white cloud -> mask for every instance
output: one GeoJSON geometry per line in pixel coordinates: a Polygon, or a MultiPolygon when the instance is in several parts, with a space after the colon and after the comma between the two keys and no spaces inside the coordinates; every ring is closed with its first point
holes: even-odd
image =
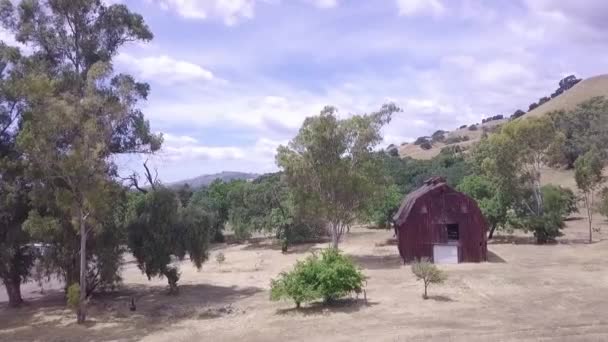
{"type": "Polygon", "coordinates": [[[240,20],[252,18],[254,14],[254,7],[257,0],[149,0],[159,4],[162,9],[173,11],[183,17],[193,19],[206,19],[212,17],[217,17],[223,20],[226,25],[233,25],[240,20]]]}
{"type": "Polygon", "coordinates": [[[209,81],[215,79],[213,73],[196,64],[190,62],[174,59],[165,55],[144,57],[138,58],[126,53],[121,53],[116,58],[117,62],[124,65],[128,68],[135,71],[140,77],[150,81],[156,81],[160,83],[172,83],[188,81],[201,80],[209,81]]]}
{"type": "Polygon", "coordinates": [[[427,15],[440,16],[447,10],[441,0],[396,0],[400,15],[406,16],[421,15],[427,15]]]}
{"type": "Polygon", "coordinates": [[[484,64],[478,66],[475,71],[477,79],[482,83],[497,84],[511,80],[516,80],[529,77],[530,73],[525,67],[520,64],[502,60],[497,60],[484,64]]]}
{"type": "Polygon", "coordinates": [[[288,140],[274,140],[266,138],[258,138],[253,144],[246,146],[212,146],[203,144],[193,137],[187,136],[177,136],[170,134],[164,134],[165,141],[161,150],[153,158],[156,165],[163,167],[170,167],[184,163],[205,161],[210,162],[225,162],[258,163],[273,168],[274,164],[274,156],[279,145],[288,144],[288,140]]]}
{"type": "Polygon", "coordinates": [[[338,0],[304,0],[307,2],[311,3],[315,6],[319,8],[324,9],[334,8],[338,6],[338,0]]]}

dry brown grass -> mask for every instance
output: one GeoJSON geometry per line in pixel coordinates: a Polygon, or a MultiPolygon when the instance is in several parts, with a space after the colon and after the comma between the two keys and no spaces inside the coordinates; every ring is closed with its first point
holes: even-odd
{"type": "MultiPolygon", "coordinates": [[[[28,306],[14,311],[0,305],[0,341],[146,341],[150,342],[205,341],[423,341],[509,341],[516,340],[599,341],[608,340],[608,281],[608,240],[589,245],[583,242],[586,237],[585,220],[573,219],[569,223],[558,245],[536,246],[529,235],[502,236],[489,246],[490,262],[477,264],[441,265],[449,277],[447,284],[431,289],[431,300],[425,301],[421,298],[422,286],[401,262],[392,240],[392,231],[354,228],[340,247],[361,266],[368,277],[366,289],[367,301],[347,300],[332,306],[308,305],[301,310],[294,310],[292,303],[269,302],[269,280],[288,268],[312,250],[325,247],[326,243],[310,244],[289,254],[284,254],[267,242],[216,246],[226,255],[226,262],[220,266],[211,260],[199,273],[187,262],[183,262],[180,295],[166,296],[166,281],[157,279],[149,281],[131,264],[124,269],[125,284],[119,293],[95,297],[91,304],[90,321],[85,327],[74,324],[74,314],[64,307],[61,293],[49,291],[43,298],[30,301],[28,306]],[[129,312],[128,303],[131,295],[137,298],[137,312],[129,312]]],[[[604,222],[598,240],[607,238],[608,225],[604,222]]]]}

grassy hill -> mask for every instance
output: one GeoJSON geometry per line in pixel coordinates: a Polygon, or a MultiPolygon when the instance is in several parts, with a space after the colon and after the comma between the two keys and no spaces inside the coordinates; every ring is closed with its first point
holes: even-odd
{"type": "MultiPolygon", "coordinates": [[[[523,118],[533,116],[541,116],[553,111],[560,110],[570,110],[580,103],[591,98],[599,96],[604,96],[608,97],[608,75],[600,75],[583,80],[567,91],[524,115],[523,118]]],[[[449,133],[446,137],[463,136],[468,136],[468,141],[452,144],[450,146],[460,146],[466,149],[475,144],[481,137],[484,131],[490,132],[499,125],[509,120],[503,120],[491,121],[484,124],[477,125],[478,129],[474,131],[469,130],[468,128],[458,129],[449,133]]],[[[435,143],[431,149],[425,150],[417,145],[410,144],[402,145],[399,149],[400,157],[409,157],[417,159],[430,159],[439,154],[442,148],[449,145],[441,143],[435,143]]]]}

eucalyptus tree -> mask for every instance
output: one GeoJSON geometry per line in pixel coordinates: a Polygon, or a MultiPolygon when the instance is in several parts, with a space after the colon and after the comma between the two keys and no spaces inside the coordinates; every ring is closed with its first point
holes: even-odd
{"type": "Polygon", "coordinates": [[[16,144],[29,162],[29,177],[33,185],[34,200],[48,205],[52,210],[33,212],[28,226],[39,232],[47,228],[66,232],[55,235],[69,238],[57,243],[61,248],[71,250],[71,261],[79,267],[80,300],[77,317],[79,323],[85,322],[86,316],[87,282],[88,264],[93,261],[87,252],[87,241],[103,231],[103,219],[110,213],[116,172],[112,156],[116,154],[151,152],[160,148],[162,137],[152,134],[143,114],[136,105],[147,98],[150,89],[147,84],[138,82],[130,75],[114,73],[111,60],[125,43],[136,41],[150,41],[153,36],[141,15],[132,12],[123,4],[106,5],[102,0],[24,0],[15,6],[8,0],[0,2],[0,14],[3,26],[15,34],[16,40],[29,48],[32,57],[38,60],[40,69],[28,76],[27,89],[29,108],[16,144]],[[75,237],[80,243],[74,244],[75,237]]]}
{"type": "Polygon", "coordinates": [[[343,234],[353,222],[359,212],[365,208],[365,201],[379,188],[375,185],[380,179],[381,169],[377,159],[373,157],[373,150],[382,140],[381,128],[391,120],[392,114],[400,110],[395,104],[386,104],[379,111],[370,114],[356,115],[346,119],[339,119],[335,107],[325,107],[318,116],[310,117],[305,120],[296,137],[286,146],[279,146],[276,159],[277,164],[284,170],[288,185],[292,190],[297,205],[315,208],[319,216],[323,218],[329,225],[333,248],[337,248],[343,234]]]}

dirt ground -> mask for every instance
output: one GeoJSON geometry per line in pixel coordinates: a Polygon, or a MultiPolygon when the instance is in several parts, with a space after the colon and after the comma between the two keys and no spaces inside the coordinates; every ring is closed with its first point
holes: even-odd
{"type": "Polygon", "coordinates": [[[19,309],[8,309],[5,303],[0,303],[0,341],[145,341],[149,342],[214,341],[427,341],[607,341],[608,335],[608,225],[603,223],[604,236],[597,235],[599,242],[587,245],[584,219],[569,220],[564,236],[557,245],[537,246],[526,236],[501,236],[489,246],[491,262],[477,264],[441,265],[450,277],[445,285],[430,287],[431,300],[421,299],[422,284],[416,281],[408,267],[401,265],[396,246],[386,242],[393,236],[390,231],[355,228],[340,247],[361,266],[368,277],[366,291],[367,303],[362,298],[345,301],[327,308],[313,303],[297,311],[291,302],[269,302],[269,280],[315,249],[322,248],[327,244],[308,244],[296,246],[289,254],[282,254],[279,247],[268,240],[259,240],[247,244],[214,246],[210,259],[199,273],[188,261],[181,264],[180,296],[167,296],[165,280],[147,280],[133,263],[127,263],[123,271],[124,285],[118,293],[96,296],[90,304],[90,322],[84,326],[75,325],[75,315],[64,307],[62,293],[47,288],[44,296],[33,293],[34,285],[28,285],[28,305],[19,309]],[[132,313],[127,306],[132,295],[136,299],[137,311],[132,313]],[[221,266],[214,257],[221,250],[227,259],[221,266]]]}

